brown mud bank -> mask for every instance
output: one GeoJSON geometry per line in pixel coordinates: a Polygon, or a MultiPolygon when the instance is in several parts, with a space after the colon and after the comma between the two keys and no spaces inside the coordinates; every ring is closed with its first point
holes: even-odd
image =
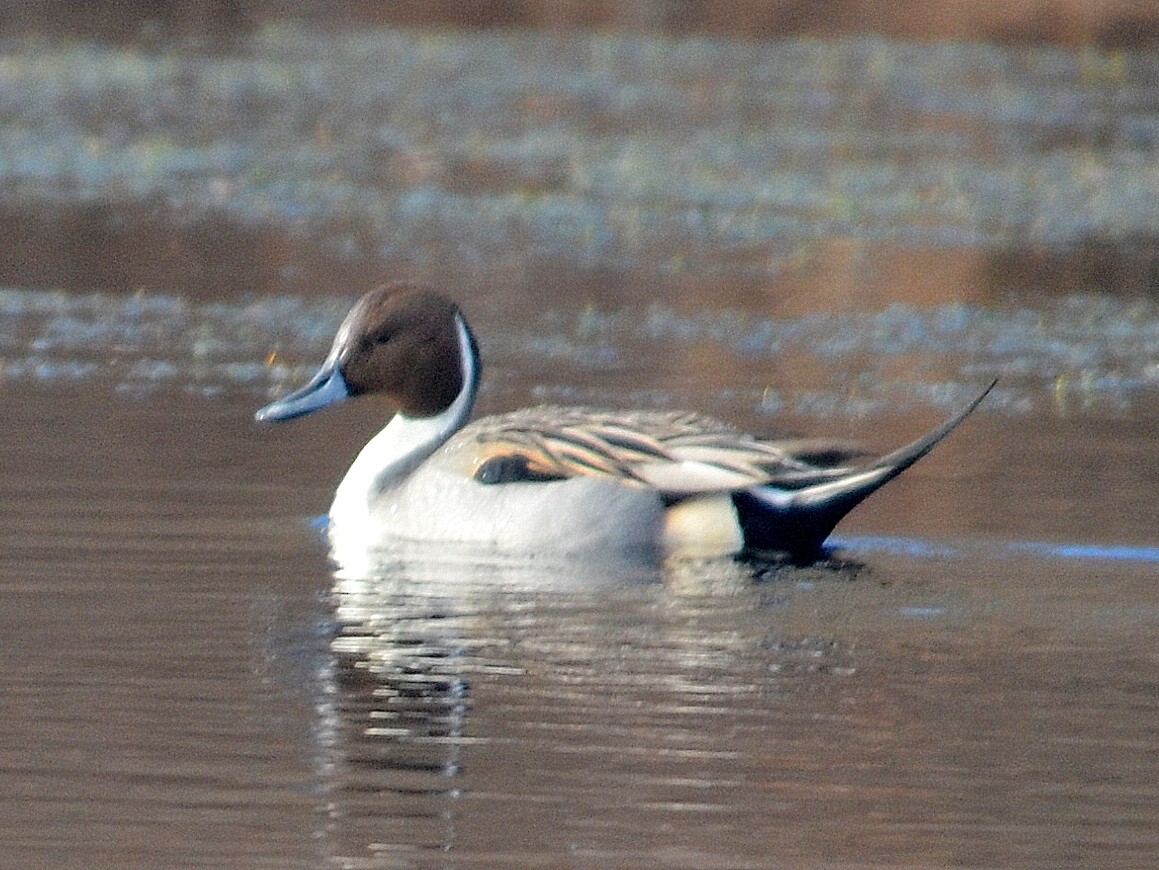
{"type": "Polygon", "coordinates": [[[708,34],[747,39],[772,39],[790,36],[829,37],[861,32],[906,39],[965,41],[993,41],[1006,44],[1044,43],[1122,48],[1153,43],[1159,38],[1159,6],[1145,0],[954,0],[932,3],[922,0],[831,0],[822,4],[805,0],[474,0],[361,0],[336,6],[316,0],[269,0],[245,4],[232,0],[126,2],[115,4],[9,3],[0,4],[0,29],[10,33],[30,30],[129,41],[166,34],[204,37],[216,40],[245,33],[269,21],[284,18],[308,19],[329,26],[351,23],[415,27],[627,28],[677,34],[708,34]]]}

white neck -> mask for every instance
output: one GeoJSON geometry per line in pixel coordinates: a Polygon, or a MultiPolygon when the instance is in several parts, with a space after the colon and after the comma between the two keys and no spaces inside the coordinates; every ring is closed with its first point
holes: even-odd
{"type": "Polygon", "coordinates": [[[473,337],[461,315],[456,315],[456,323],[458,335],[463,386],[453,403],[437,415],[422,418],[396,414],[381,431],[364,446],[338,487],[330,511],[331,520],[336,521],[345,516],[364,516],[375,496],[387,487],[406,478],[465,424],[471,412],[476,394],[480,368],[478,354],[473,337]]]}

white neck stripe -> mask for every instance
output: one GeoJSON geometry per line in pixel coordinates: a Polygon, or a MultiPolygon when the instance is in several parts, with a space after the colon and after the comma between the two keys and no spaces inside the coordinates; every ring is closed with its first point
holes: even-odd
{"type": "Polygon", "coordinates": [[[364,446],[337,489],[330,512],[331,520],[340,521],[341,515],[364,515],[371,501],[383,488],[408,475],[432,454],[466,423],[474,405],[481,367],[474,339],[462,316],[456,315],[463,385],[453,403],[435,416],[422,418],[396,414],[384,428],[364,446]]]}

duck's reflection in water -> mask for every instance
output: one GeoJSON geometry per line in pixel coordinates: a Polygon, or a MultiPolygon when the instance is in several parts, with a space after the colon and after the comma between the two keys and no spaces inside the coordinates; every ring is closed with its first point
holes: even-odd
{"type": "Polygon", "coordinates": [[[323,784],[326,794],[328,857],[345,862],[451,848],[455,840],[454,821],[460,758],[470,700],[468,636],[463,629],[473,621],[468,602],[449,595],[443,583],[429,589],[402,561],[385,562],[361,577],[338,574],[334,587],[335,616],[329,667],[325,675],[319,714],[319,736],[323,751],[323,784]]]}
{"type": "MultiPolygon", "coordinates": [[[[736,753],[720,750],[710,724],[738,707],[777,692],[766,658],[775,649],[810,658],[832,655],[833,643],[817,640],[808,651],[773,636],[769,613],[795,584],[754,584],[753,568],[728,560],[682,565],[568,563],[428,548],[378,553],[355,571],[336,572],[330,666],[324,674],[318,720],[326,814],[324,837],[329,857],[347,866],[403,866],[432,851],[476,852],[498,834],[503,812],[528,812],[530,825],[544,803],[588,805],[601,774],[630,779],[637,768],[641,787],[665,790],[656,768],[692,765],[686,772],[668,771],[676,782],[713,781],[713,770],[736,753]]],[[[515,838],[531,836],[516,819],[507,821],[515,838]]]]}

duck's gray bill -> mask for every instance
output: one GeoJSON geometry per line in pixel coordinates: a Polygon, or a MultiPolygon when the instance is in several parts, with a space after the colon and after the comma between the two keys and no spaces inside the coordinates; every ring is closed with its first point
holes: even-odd
{"type": "Polygon", "coordinates": [[[350,397],[349,390],[338,366],[322,368],[306,385],[284,397],[265,406],[255,413],[255,419],[259,422],[282,421],[289,420],[338,403],[350,397]]]}

